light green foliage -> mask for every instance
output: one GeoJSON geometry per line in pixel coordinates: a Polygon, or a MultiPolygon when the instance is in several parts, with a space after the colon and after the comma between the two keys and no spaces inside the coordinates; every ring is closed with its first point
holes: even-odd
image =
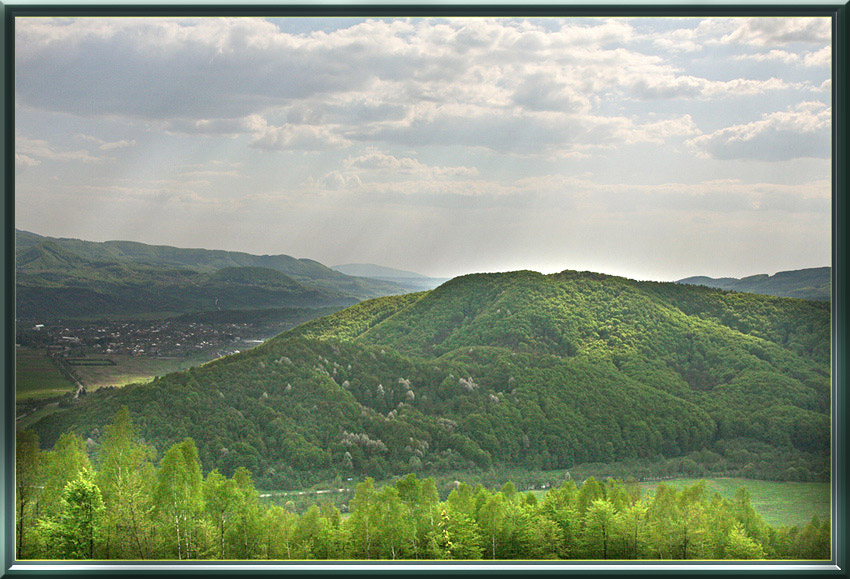
{"type": "Polygon", "coordinates": [[[294,560],[307,558],[310,549],[305,550],[294,543],[294,531],[299,518],[296,514],[289,512],[284,508],[273,504],[263,512],[262,527],[264,532],[265,554],[265,559],[275,559],[294,560]]]}
{"type": "Polygon", "coordinates": [[[369,478],[358,484],[355,489],[355,494],[350,504],[352,514],[346,522],[350,531],[351,551],[356,558],[370,559],[374,558],[376,551],[376,493],[373,479],[369,478]]]}
{"type": "Polygon", "coordinates": [[[128,409],[124,406],[115,416],[112,424],[107,425],[98,452],[99,465],[97,480],[107,507],[105,515],[105,526],[104,555],[108,558],[144,559],[150,557],[152,550],[152,528],[148,518],[154,507],[152,500],[155,477],[153,462],[156,450],[142,442],[136,428],[132,423],[128,409]]]}
{"type": "Polygon", "coordinates": [[[580,532],[580,520],[576,500],[578,492],[574,481],[570,480],[564,483],[561,487],[549,490],[545,495],[540,508],[541,514],[558,526],[560,533],[560,540],[557,544],[557,551],[560,558],[570,559],[578,557],[578,549],[577,538],[580,532]]]}
{"type": "Polygon", "coordinates": [[[94,482],[94,473],[85,468],[78,473],[76,478],[68,482],[63,492],[57,522],[43,523],[41,531],[46,537],[55,557],[61,559],[93,559],[96,551],[95,545],[101,530],[101,518],[105,508],[99,487],[94,482]]]}
{"type": "Polygon", "coordinates": [[[71,433],[64,433],[60,437],[52,450],[43,454],[43,486],[40,498],[40,516],[53,517],[57,515],[61,507],[62,496],[67,483],[76,478],[82,470],[92,468],[91,462],[86,452],[85,443],[78,435],[71,433]]]}
{"type": "Polygon", "coordinates": [[[426,558],[428,554],[428,536],[433,534],[436,524],[436,517],[439,499],[435,484],[433,479],[419,480],[414,474],[410,474],[406,477],[400,478],[395,485],[398,492],[398,496],[406,508],[405,516],[411,521],[413,526],[411,538],[412,546],[412,559],[426,558]]]}
{"type": "MultiPolygon", "coordinates": [[[[772,527],[762,521],[743,490],[730,500],[708,492],[704,481],[680,489],[660,484],[652,495],[643,500],[633,486],[611,479],[602,483],[590,478],[577,488],[571,480],[541,496],[517,491],[511,482],[498,492],[461,483],[441,503],[433,479],[418,480],[413,474],[377,489],[372,478],[359,483],[349,506],[352,515],[344,520],[337,508],[326,502],[310,507],[301,515],[260,501],[249,471],[240,468],[229,480],[215,470],[202,477],[193,441],[188,439],[167,449],[154,475],[153,509],[139,510],[135,527],[145,539],[142,545],[148,559],[310,559],[449,560],[642,559],[826,559],[830,551],[830,524],[815,517],[804,527],[772,527]],[[580,502],[588,501],[582,515],[579,509],[580,502]]],[[[117,540],[133,541],[134,529],[126,520],[123,527],[107,516],[110,508],[127,515],[138,498],[114,485],[107,505],[96,482],[103,475],[83,466],[64,487],[58,508],[29,527],[28,553],[34,558],[122,558],[140,548],[136,543],[118,549],[117,540]]],[[[102,449],[102,466],[113,462],[123,434],[135,432],[126,415],[119,414],[109,431],[112,446],[102,449]]],[[[80,442],[68,436],[48,456],[74,456],[80,442]]],[[[71,470],[81,461],[65,460],[54,464],[66,464],[71,470]]]]}
{"type": "Polygon", "coordinates": [[[350,515],[346,520],[330,502],[312,506],[302,515],[260,501],[249,470],[239,467],[230,479],[214,470],[203,477],[196,448],[191,438],[170,446],[156,468],[151,464],[152,450],[139,441],[127,411],[120,411],[106,430],[98,452],[97,473],[88,467],[80,438],[66,435],[47,454],[40,451],[34,434],[24,432],[17,440],[17,472],[31,484],[23,486],[26,539],[24,553],[34,558],[103,558],[188,559],[192,558],[305,559],[492,559],[499,560],[588,559],[828,559],[830,552],[830,523],[815,517],[804,526],[774,527],[764,522],[743,487],[727,498],[710,492],[705,480],[681,488],[661,483],[644,498],[634,481],[586,479],[579,487],[571,479],[539,496],[518,490],[511,481],[496,491],[459,482],[441,503],[433,478],[421,480],[412,474],[377,489],[371,477],[358,484],[349,505],[350,515]],[[46,491],[66,479],[59,505],[40,512],[37,525],[31,510],[37,508],[43,479],[46,491]],[[45,470],[48,480],[36,476],[45,470]],[[101,493],[99,480],[108,491],[101,493]]]}
{"type": "Polygon", "coordinates": [[[586,556],[591,559],[608,559],[615,518],[615,507],[605,499],[600,498],[592,500],[585,514],[585,528],[584,532],[586,556]]]}
{"type": "Polygon", "coordinates": [[[260,522],[261,518],[261,510],[258,494],[255,488],[249,471],[242,466],[235,471],[232,479],[235,484],[236,498],[237,502],[234,511],[235,516],[231,528],[231,539],[232,551],[235,559],[250,559],[257,558],[261,536],[260,522]]]}
{"type": "Polygon", "coordinates": [[[42,454],[39,444],[39,438],[34,432],[28,430],[16,433],[15,444],[15,493],[16,515],[16,553],[18,558],[26,558],[32,555],[28,538],[28,532],[34,521],[34,509],[37,505],[41,490],[43,474],[43,467],[42,454]]]}
{"type": "Polygon", "coordinates": [[[219,549],[219,558],[224,559],[226,552],[225,534],[230,528],[230,523],[235,516],[240,501],[239,490],[235,481],[222,476],[218,471],[214,470],[208,474],[202,485],[205,512],[210,518],[217,532],[219,549]]]}
{"type": "Polygon", "coordinates": [[[497,537],[500,549],[505,538],[503,536],[506,517],[506,507],[504,499],[504,495],[500,493],[487,498],[485,504],[478,510],[478,517],[483,535],[486,539],[487,547],[486,551],[490,558],[495,560],[497,557],[497,537]]]}
{"type": "Polygon", "coordinates": [[[399,497],[398,490],[392,486],[384,486],[376,497],[375,522],[379,531],[376,538],[378,545],[377,558],[390,560],[411,558],[414,551],[415,534],[416,530],[413,520],[407,516],[408,510],[399,497]]]}
{"type": "Polygon", "coordinates": [[[202,510],[203,500],[201,487],[202,477],[196,448],[191,438],[183,442],[175,445],[166,451],[160,464],[153,498],[154,504],[163,521],[172,527],[173,539],[168,541],[171,546],[170,551],[180,559],[188,559],[196,556],[198,547],[196,538],[198,513],[202,510]]]}
{"type": "Polygon", "coordinates": [[[616,513],[612,530],[612,544],[616,550],[617,558],[626,559],[638,559],[643,558],[646,551],[647,538],[647,523],[646,516],[648,507],[639,500],[631,504],[626,505],[616,513]]]}
{"type": "Polygon", "coordinates": [[[764,557],[764,552],[757,541],[747,535],[741,525],[735,525],[730,532],[728,536],[725,552],[728,559],[739,560],[743,560],[760,559],[764,557]]]}
{"type": "Polygon", "coordinates": [[[473,518],[461,511],[456,511],[450,507],[443,509],[440,513],[436,530],[437,534],[435,542],[434,555],[435,559],[466,560],[480,559],[482,554],[482,538],[478,527],[473,518]]]}

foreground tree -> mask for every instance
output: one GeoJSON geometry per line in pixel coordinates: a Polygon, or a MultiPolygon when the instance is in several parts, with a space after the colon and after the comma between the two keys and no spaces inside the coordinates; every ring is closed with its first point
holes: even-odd
{"type": "Polygon", "coordinates": [[[594,499],[588,508],[586,515],[585,540],[585,551],[590,558],[597,559],[608,559],[611,539],[616,514],[612,504],[603,499],[594,499]]]}
{"type": "Polygon", "coordinates": [[[35,508],[41,491],[42,475],[42,459],[38,436],[32,431],[26,430],[16,434],[15,473],[15,492],[17,523],[16,532],[16,552],[17,558],[26,558],[30,556],[27,532],[38,515],[35,508]]]}
{"type": "Polygon", "coordinates": [[[85,469],[92,470],[91,462],[86,452],[85,442],[80,436],[73,433],[62,433],[51,451],[43,453],[43,486],[39,503],[39,517],[54,518],[58,517],[61,511],[61,502],[66,485],[71,481],[77,478],[78,474],[85,469]]]}
{"type": "Polygon", "coordinates": [[[481,559],[483,552],[483,540],[479,529],[473,518],[461,511],[457,511],[448,507],[441,511],[435,535],[432,540],[433,550],[433,557],[437,559],[466,560],[481,559]]]}
{"type": "Polygon", "coordinates": [[[116,415],[112,424],[107,426],[98,451],[99,467],[97,482],[101,489],[106,507],[104,557],[109,558],[129,558],[148,559],[152,553],[151,536],[153,532],[151,517],[153,506],[151,498],[155,480],[155,469],[153,463],[155,452],[153,448],[141,442],[139,433],[131,421],[128,409],[124,406],[116,415]]]}
{"type": "Polygon", "coordinates": [[[94,559],[96,539],[99,533],[102,516],[105,507],[99,487],[95,484],[93,473],[87,469],[83,469],[74,480],[67,484],[63,493],[58,520],[43,520],[41,524],[42,532],[53,546],[55,555],[62,559],[94,559]]]}
{"type": "Polygon", "coordinates": [[[239,501],[239,492],[235,480],[227,479],[216,470],[212,470],[202,484],[202,492],[204,500],[204,510],[216,530],[219,558],[224,560],[226,550],[225,535],[231,521],[235,514],[239,501]]]}
{"type": "Polygon", "coordinates": [[[355,494],[350,503],[351,516],[347,521],[351,539],[351,553],[356,558],[370,559],[374,558],[374,552],[376,508],[376,492],[374,488],[374,482],[373,478],[368,478],[355,486],[355,494]]]}
{"type": "Polygon", "coordinates": [[[198,547],[195,540],[197,518],[203,507],[203,499],[201,487],[202,478],[197,449],[192,439],[187,439],[183,442],[176,444],[167,450],[160,464],[153,498],[156,509],[165,523],[171,526],[173,534],[172,551],[179,560],[196,557],[198,547]]]}
{"type": "Polygon", "coordinates": [[[236,502],[233,511],[233,521],[231,526],[230,539],[232,553],[236,559],[248,559],[257,558],[261,534],[260,526],[261,516],[261,509],[258,495],[248,470],[243,467],[239,467],[234,474],[232,480],[234,485],[235,497],[236,502]]]}

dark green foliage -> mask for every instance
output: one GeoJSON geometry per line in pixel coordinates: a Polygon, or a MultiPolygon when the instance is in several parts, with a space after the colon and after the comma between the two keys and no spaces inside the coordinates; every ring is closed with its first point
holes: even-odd
{"type": "MultiPolygon", "coordinates": [[[[569,271],[547,276],[531,272],[463,276],[432,291],[370,300],[293,329],[249,351],[143,385],[95,392],[70,408],[34,425],[45,444],[50,444],[69,429],[96,440],[104,424],[125,404],[144,437],[161,452],[188,436],[195,440],[203,470],[217,469],[227,478],[241,466],[250,469],[263,489],[300,488],[321,481],[353,476],[381,478],[412,471],[431,473],[511,467],[533,470],[562,469],[588,462],[673,468],[677,474],[700,476],[712,472],[795,480],[828,480],[830,384],[828,360],[830,304],[747,294],[726,293],[702,287],[633,281],[615,277],[569,271]]],[[[256,272],[227,272],[243,280],[256,272]]]]}
{"type": "Polygon", "coordinates": [[[145,315],[258,308],[351,305],[360,299],[403,292],[404,288],[391,282],[348,276],[330,269],[314,261],[286,256],[256,256],[243,253],[144,245],[140,243],[115,241],[101,243],[43,237],[17,230],[16,235],[16,317],[21,318],[73,318],[145,315]]]}
{"type": "Polygon", "coordinates": [[[702,276],[693,277],[680,280],[675,283],[700,285],[727,290],[815,300],[829,301],[831,297],[831,267],[826,267],[779,272],[772,276],[765,274],[758,274],[739,279],[735,278],[713,278],[702,276]]]}

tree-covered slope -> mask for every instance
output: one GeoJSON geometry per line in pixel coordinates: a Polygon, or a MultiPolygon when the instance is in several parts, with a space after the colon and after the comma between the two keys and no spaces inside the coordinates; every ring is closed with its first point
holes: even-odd
{"type": "Polygon", "coordinates": [[[16,278],[16,317],[27,319],[93,317],[131,315],[159,315],[194,312],[279,307],[350,305],[358,300],[345,292],[303,284],[276,270],[257,267],[229,267],[210,273],[202,273],[187,267],[165,267],[129,262],[89,259],[78,255],[51,241],[23,250],[16,278]]]}
{"type": "Polygon", "coordinates": [[[348,305],[365,298],[405,292],[405,288],[389,282],[349,276],[332,270],[313,260],[293,258],[285,255],[259,256],[235,252],[187,249],[120,241],[98,243],[78,240],[49,238],[22,231],[16,231],[16,315],[20,318],[42,318],[179,313],[224,309],[307,306],[348,305]]]}
{"type": "Polygon", "coordinates": [[[787,297],[793,297],[805,299],[829,301],[831,297],[831,267],[821,267],[779,272],[771,276],[767,274],[759,274],[742,278],[714,278],[703,276],[696,276],[680,280],[675,283],[707,286],[721,289],[787,297]]]}
{"type": "Polygon", "coordinates": [[[829,304],[721,291],[683,285],[640,282],[603,275],[568,271],[553,275],[524,272],[462,276],[431,291],[369,300],[290,330],[252,350],[144,385],[96,392],[85,401],[35,425],[45,444],[51,444],[60,433],[71,429],[96,440],[99,430],[123,404],[128,406],[147,439],[163,449],[189,435],[197,442],[204,467],[230,473],[238,466],[248,466],[266,486],[290,486],[338,476],[512,466],[528,468],[568,468],[581,462],[650,461],[689,454],[708,468],[722,460],[732,466],[764,465],[757,474],[779,476],[790,468],[816,478],[825,476],[830,442],[829,304]]]}

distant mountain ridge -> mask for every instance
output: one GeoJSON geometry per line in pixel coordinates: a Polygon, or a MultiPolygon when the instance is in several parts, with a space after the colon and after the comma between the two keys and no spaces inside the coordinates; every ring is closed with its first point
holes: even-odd
{"type": "Polygon", "coordinates": [[[406,287],[387,281],[350,276],[333,270],[311,259],[298,259],[285,255],[257,255],[219,250],[188,249],[123,241],[92,242],[75,239],[45,237],[29,232],[16,230],[16,297],[18,317],[84,317],[94,315],[131,315],[165,313],[183,313],[217,309],[350,305],[358,300],[410,291],[406,287]]]}
{"type": "Polygon", "coordinates": [[[831,297],[831,267],[821,267],[779,272],[772,276],[765,274],[754,275],[742,278],[714,278],[703,276],[696,276],[678,280],[678,284],[701,285],[726,290],[824,301],[829,301],[831,297]]]}
{"type": "Polygon", "coordinates": [[[446,278],[432,278],[418,273],[372,264],[344,264],[331,267],[331,269],[350,275],[385,281],[400,285],[412,291],[419,291],[432,289],[449,280],[446,278]]]}
{"type": "Polygon", "coordinates": [[[412,278],[421,278],[428,277],[418,273],[372,264],[353,264],[347,264],[331,266],[331,269],[350,275],[358,276],[362,277],[397,278],[407,277],[412,278]]]}

